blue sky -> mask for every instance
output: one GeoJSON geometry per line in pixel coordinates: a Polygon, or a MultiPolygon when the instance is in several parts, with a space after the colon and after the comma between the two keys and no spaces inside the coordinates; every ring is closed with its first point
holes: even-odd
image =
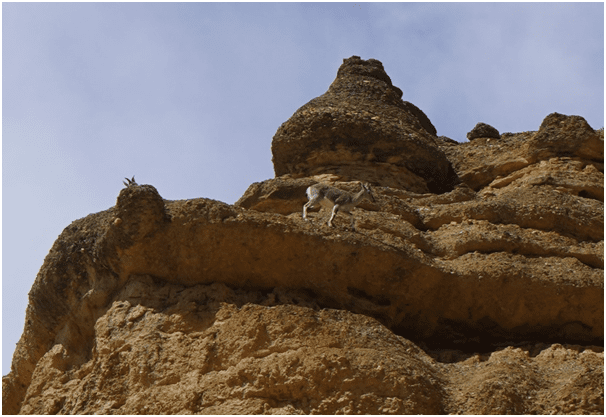
{"type": "Polygon", "coordinates": [[[165,199],[212,198],[233,204],[252,183],[274,177],[270,148],[274,133],[299,107],[327,90],[344,58],[354,55],[381,60],[393,83],[404,91],[403,99],[414,103],[426,113],[440,134],[462,142],[478,121],[491,124],[502,133],[537,130],[545,116],[553,112],[583,116],[596,129],[604,125],[604,3],[218,3],[2,3],[2,375],[10,371],[10,360],[23,328],[28,292],[54,240],[71,221],[113,206],[124,177],[136,176],[137,182],[154,185],[165,199]]]}

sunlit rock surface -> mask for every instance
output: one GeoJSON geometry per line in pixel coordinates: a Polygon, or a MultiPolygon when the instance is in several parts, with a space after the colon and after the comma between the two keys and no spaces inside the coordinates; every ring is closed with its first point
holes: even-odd
{"type": "Polygon", "coordinates": [[[327,93],[302,107],[277,130],[272,147],[276,178],[252,184],[234,206],[203,198],[168,202],[152,185],[132,185],[120,190],[115,206],[73,222],[63,231],[51,249],[32,287],[24,331],[14,355],[10,373],[3,378],[3,413],[204,414],[303,413],[603,414],[603,130],[594,131],[581,116],[548,115],[536,132],[504,133],[499,139],[482,137],[460,144],[437,135],[428,117],[412,104],[403,101],[378,60],[346,59],[327,93]],[[307,187],[320,181],[354,193],[360,180],[372,183],[375,202],[365,201],[352,211],[356,229],[350,228],[350,219],[337,214],[334,229],[326,226],[328,211],[310,211],[308,223],[300,217],[307,187]]]}

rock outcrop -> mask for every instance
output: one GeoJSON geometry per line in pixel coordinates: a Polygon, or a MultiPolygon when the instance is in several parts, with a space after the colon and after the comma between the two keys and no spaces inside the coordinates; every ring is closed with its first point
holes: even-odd
{"type": "Polygon", "coordinates": [[[427,116],[414,106],[401,100],[402,92],[392,84],[379,61],[352,57],[344,62],[328,92],[299,109],[277,132],[272,145],[276,178],[252,185],[234,206],[204,198],[169,202],[151,185],[130,185],[120,191],[115,207],[72,222],[54,243],[31,289],[24,332],[15,353],[10,374],[3,378],[3,413],[100,413],[104,414],[243,413],[452,413],[475,414],[498,413],[603,413],[603,131],[594,131],[581,117],[550,114],[537,131],[502,135],[499,140],[481,137],[462,144],[437,135],[427,116]],[[349,229],[350,219],[337,215],[334,229],[325,225],[326,212],[311,212],[309,223],[300,218],[307,187],[321,181],[355,193],[359,181],[372,182],[376,202],[365,201],[352,211],[357,228],[349,229]]]}
{"type": "Polygon", "coordinates": [[[420,193],[425,192],[443,193],[452,190],[457,179],[451,165],[439,147],[435,140],[436,129],[424,113],[414,105],[401,99],[403,93],[398,87],[393,86],[380,61],[372,59],[366,61],[354,56],[343,62],[334,81],[326,93],[298,109],[292,117],[280,127],[273,138],[272,149],[274,167],[277,178],[286,175],[291,178],[309,177],[326,174],[339,181],[361,180],[394,188],[401,188],[420,193]]]}
{"type": "Polygon", "coordinates": [[[476,124],[476,126],[466,135],[468,140],[472,140],[478,138],[490,138],[499,139],[500,135],[497,129],[485,123],[480,122],[476,124]]]}

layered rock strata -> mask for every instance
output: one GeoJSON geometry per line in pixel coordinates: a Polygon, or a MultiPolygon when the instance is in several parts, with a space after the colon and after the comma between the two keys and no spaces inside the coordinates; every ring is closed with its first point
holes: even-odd
{"type": "Polygon", "coordinates": [[[458,178],[435,140],[436,130],[424,113],[413,104],[402,100],[402,91],[393,85],[381,62],[373,59],[366,61],[354,56],[343,61],[334,81],[325,94],[312,100],[297,110],[293,116],[278,129],[271,143],[275,175],[296,178],[328,174],[341,181],[361,180],[396,188],[404,188],[411,191],[441,193],[452,190],[458,178]]]}
{"type": "Polygon", "coordinates": [[[315,112],[298,110],[277,132],[272,146],[277,177],[251,186],[234,206],[204,198],[168,202],[152,185],[131,185],[120,191],[115,207],[77,220],[65,229],[51,249],[31,289],[24,332],[15,352],[10,374],[3,378],[3,413],[97,413],[106,414],[239,413],[428,413],[486,414],[491,413],[603,413],[603,131],[594,131],[581,117],[549,114],[538,130],[460,143],[436,135],[426,115],[401,101],[401,91],[392,85],[379,60],[346,59],[329,91],[301,109],[333,107],[329,135],[315,112]],[[360,180],[372,182],[376,202],[366,201],[352,212],[357,227],[349,229],[350,218],[336,216],[334,229],[326,226],[326,211],[311,212],[309,223],[300,218],[307,186],[321,181],[355,193],[360,180]],[[347,115],[351,101],[357,107],[383,111],[376,122],[347,115]],[[358,136],[351,123],[367,124],[368,136],[358,136]],[[437,167],[434,174],[418,167],[415,160],[437,167]],[[309,125],[305,139],[291,132],[309,125]]]}

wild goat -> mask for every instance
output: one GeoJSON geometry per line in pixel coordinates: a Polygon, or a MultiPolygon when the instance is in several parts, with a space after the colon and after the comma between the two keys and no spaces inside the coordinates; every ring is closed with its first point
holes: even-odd
{"type": "Polygon", "coordinates": [[[338,211],[351,215],[353,229],[354,223],[354,219],[350,211],[366,198],[370,199],[373,203],[375,201],[369,184],[361,183],[362,188],[356,195],[324,184],[316,184],[307,188],[306,193],[309,201],[303,207],[303,219],[307,220],[307,208],[313,208],[319,204],[323,207],[330,209],[332,208],[332,213],[327,223],[329,227],[333,227],[332,222],[338,211]]]}

